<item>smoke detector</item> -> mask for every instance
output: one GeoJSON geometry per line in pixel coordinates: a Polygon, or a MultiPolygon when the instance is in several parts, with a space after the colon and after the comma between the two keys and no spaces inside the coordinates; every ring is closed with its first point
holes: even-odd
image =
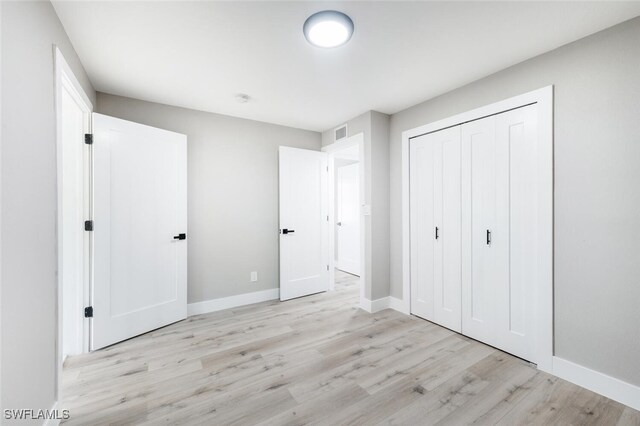
{"type": "Polygon", "coordinates": [[[248,95],[241,93],[235,96],[236,101],[239,103],[246,103],[248,102],[250,98],[248,95]]]}

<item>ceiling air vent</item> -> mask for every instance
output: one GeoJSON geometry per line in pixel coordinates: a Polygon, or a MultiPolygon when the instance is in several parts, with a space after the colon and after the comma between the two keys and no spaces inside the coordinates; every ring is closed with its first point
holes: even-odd
{"type": "Polygon", "coordinates": [[[334,141],[338,141],[347,137],[347,125],[345,124],[334,130],[334,141]]]}

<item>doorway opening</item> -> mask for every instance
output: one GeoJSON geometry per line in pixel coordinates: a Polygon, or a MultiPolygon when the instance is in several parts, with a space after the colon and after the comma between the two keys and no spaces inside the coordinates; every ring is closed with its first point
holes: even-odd
{"type": "Polygon", "coordinates": [[[359,286],[360,300],[360,305],[363,306],[365,283],[365,235],[366,229],[365,224],[366,218],[364,145],[364,135],[360,133],[343,139],[323,148],[328,154],[329,180],[329,230],[330,290],[355,285],[359,286]]]}

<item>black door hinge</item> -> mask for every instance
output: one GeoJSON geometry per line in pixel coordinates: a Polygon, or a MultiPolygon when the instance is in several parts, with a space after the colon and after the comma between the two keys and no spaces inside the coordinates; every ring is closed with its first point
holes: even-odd
{"type": "Polygon", "coordinates": [[[87,318],[92,318],[93,316],[93,307],[91,306],[84,308],[84,317],[87,318]]]}
{"type": "Polygon", "coordinates": [[[93,134],[85,134],[85,144],[89,145],[93,144],[93,134]]]}
{"type": "Polygon", "coordinates": [[[84,227],[85,231],[93,231],[94,229],[93,225],[93,221],[91,220],[89,220],[84,222],[84,227]]]}

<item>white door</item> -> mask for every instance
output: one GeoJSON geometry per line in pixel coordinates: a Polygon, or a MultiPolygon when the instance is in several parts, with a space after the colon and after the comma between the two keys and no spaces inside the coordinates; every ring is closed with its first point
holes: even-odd
{"type": "Polygon", "coordinates": [[[462,125],[463,155],[463,196],[464,204],[463,261],[463,308],[462,329],[465,334],[535,363],[535,315],[537,256],[536,185],[537,157],[537,140],[536,105],[531,105],[462,125]]]}
{"type": "Polygon", "coordinates": [[[338,257],[337,268],[348,273],[359,276],[360,274],[360,234],[359,165],[356,163],[337,168],[337,195],[336,199],[337,205],[337,251],[338,257]]]}
{"type": "Polygon", "coordinates": [[[286,300],[325,291],[329,289],[328,252],[328,224],[327,189],[328,183],[327,154],[322,152],[285,147],[279,147],[279,204],[280,238],[280,300],[286,300]]]}
{"type": "Polygon", "coordinates": [[[461,202],[460,175],[461,171],[460,144],[460,125],[412,139],[410,143],[411,256],[411,313],[457,331],[461,331],[461,202]]]}
{"type": "Polygon", "coordinates": [[[499,342],[496,332],[499,328],[498,308],[500,308],[494,281],[496,277],[496,208],[496,161],[495,116],[485,118],[462,125],[462,148],[463,174],[462,178],[463,198],[463,248],[462,266],[463,272],[463,309],[462,329],[464,334],[497,347],[499,342]]]}
{"type": "Polygon", "coordinates": [[[93,113],[94,203],[94,279],[93,290],[92,349],[98,349],[186,318],[187,270],[187,139],[184,135],[102,115],[93,113]]]}
{"type": "Polygon", "coordinates": [[[61,94],[62,121],[61,132],[61,194],[62,202],[60,215],[62,220],[60,236],[62,240],[61,248],[62,302],[62,351],[63,359],[69,355],[79,354],[86,350],[83,346],[85,333],[83,316],[84,300],[85,265],[85,234],[83,224],[86,212],[85,179],[85,152],[84,133],[87,118],[83,109],[69,92],[66,87],[62,87],[61,94]]]}

